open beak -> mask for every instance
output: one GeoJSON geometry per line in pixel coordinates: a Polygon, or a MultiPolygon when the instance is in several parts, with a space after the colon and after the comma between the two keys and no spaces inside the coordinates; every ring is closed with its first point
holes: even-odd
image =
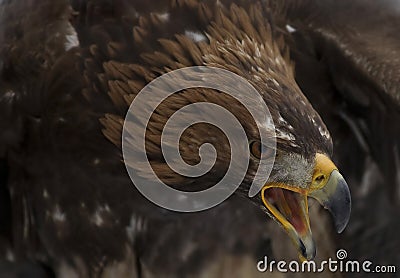
{"type": "Polygon", "coordinates": [[[316,154],[313,177],[310,185],[306,188],[298,188],[291,185],[280,183],[267,183],[263,188],[261,192],[262,199],[265,206],[276,220],[281,224],[288,234],[299,251],[300,260],[311,260],[315,257],[316,249],[314,241],[312,237],[308,209],[308,197],[314,198],[325,208],[329,210],[332,216],[337,232],[341,233],[344,229],[349,221],[351,209],[351,201],[350,192],[347,184],[331,160],[326,155],[320,154],[316,154]]]}

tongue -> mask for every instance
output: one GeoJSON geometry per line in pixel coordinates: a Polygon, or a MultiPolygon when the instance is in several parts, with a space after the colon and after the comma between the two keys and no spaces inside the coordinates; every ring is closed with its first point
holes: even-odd
{"type": "Polygon", "coordinates": [[[299,234],[304,234],[307,230],[307,225],[306,212],[304,209],[306,205],[303,200],[301,195],[297,193],[279,188],[272,188],[266,191],[267,197],[270,201],[279,211],[290,223],[299,234]]]}

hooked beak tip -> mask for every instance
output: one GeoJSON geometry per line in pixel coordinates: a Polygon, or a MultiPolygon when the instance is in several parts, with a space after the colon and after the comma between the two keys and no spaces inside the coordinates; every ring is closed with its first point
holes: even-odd
{"type": "Polygon", "coordinates": [[[319,190],[312,192],[309,196],[314,198],[325,208],[330,212],[333,218],[334,224],[337,232],[342,233],[346,227],[349,221],[351,212],[351,197],[348,185],[340,173],[335,169],[331,174],[329,179],[327,183],[324,187],[319,190]]]}

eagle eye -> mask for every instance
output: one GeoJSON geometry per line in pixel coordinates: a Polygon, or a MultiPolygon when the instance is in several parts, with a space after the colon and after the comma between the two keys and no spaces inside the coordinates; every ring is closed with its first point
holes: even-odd
{"type": "Polygon", "coordinates": [[[259,141],[251,141],[249,147],[250,145],[250,151],[252,156],[258,160],[269,157],[272,155],[272,149],[262,145],[263,144],[259,141]]]}

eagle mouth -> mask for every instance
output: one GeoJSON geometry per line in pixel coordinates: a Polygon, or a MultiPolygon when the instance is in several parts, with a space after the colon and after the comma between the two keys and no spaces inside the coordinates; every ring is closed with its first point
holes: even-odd
{"type": "Polygon", "coordinates": [[[263,202],[269,212],[280,224],[286,231],[295,245],[298,249],[300,260],[312,260],[315,256],[316,250],[310,227],[308,208],[307,192],[305,189],[289,188],[287,186],[279,184],[272,184],[264,187],[261,194],[263,202]]]}
{"type": "Polygon", "coordinates": [[[264,192],[267,203],[272,207],[271,211],[274,215],[280,219],[284,218],[297,232],[304,232],[307,228],[307,220],[303,217],[308,214],[308,205],[303,203],[308,201],[307,199],[302,197],[302,195],[296,192],[284,189],[277,187],[273,187],[268,189],[264,192]]]}
{"type": "Polygon", "coordinates": [[[333,218],[333,222],[337,232],[340,233],[345,229],[349,220],[351,211],[351,197],[348,185],[331,160],[325,155],[317,153],[315,159],[314,172],[310,184],[305,188],[298,187],[291,185],[276,182],[268,183],[264,186],[261,192],[261,198],[270,215],[282,225],[297,248],[299,253],[300,260],[313,260],[316,254],[316,249],[310,228],[310,224],[308,208],[308,196],[318,201],[323,207],[329,211],[333,218]]]}

